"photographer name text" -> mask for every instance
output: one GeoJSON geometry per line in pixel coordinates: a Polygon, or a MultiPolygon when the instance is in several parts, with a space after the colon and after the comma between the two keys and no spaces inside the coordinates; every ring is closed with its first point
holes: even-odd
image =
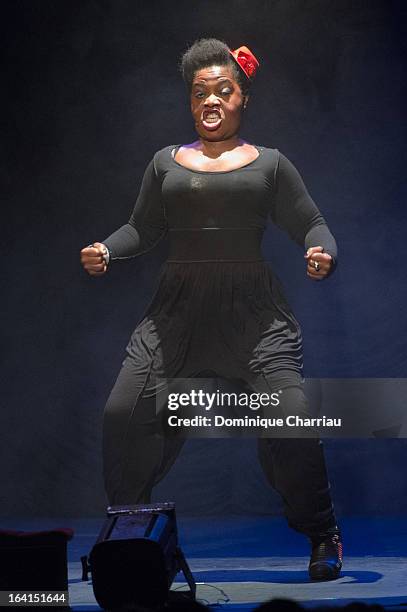
{"type": "Polygon", "coordinates": [[[338,418],[330,418],[323,416],[315,418],[303,418],[297,415],[289,415],[284,418],[265,418],[260,416],[250,417],[248,416],[236,418],[228,418],[221,415],[216,415],[212,417],[201,415],[197,415],[191,418],[181,417],[173,414],[168,417],[168,425],[171,427],[201,428],[202,427],[232,427],[241,428],[260,427],[264,429],[286,427],[302,427],[306,428],[313,427],[342,427],[342,419],[338,418]]]}

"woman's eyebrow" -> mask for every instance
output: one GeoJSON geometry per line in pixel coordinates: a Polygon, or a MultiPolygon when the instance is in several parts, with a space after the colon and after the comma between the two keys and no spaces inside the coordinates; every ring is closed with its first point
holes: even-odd
{"type": "MultiPolygon", "coordinates": [[[[207,80],[205,79],[201,79],[203,80],[195,81],[192,86],[195,87],[205,85],[207,84],[207,80]]],[[[227,82],[232,83],[231,79],[228,77],[215,77],[217,80],[217,82],[223,82],[221,83],[227,82]]],[[[213,79],[208,79],[211,80],[213,79]]]]}

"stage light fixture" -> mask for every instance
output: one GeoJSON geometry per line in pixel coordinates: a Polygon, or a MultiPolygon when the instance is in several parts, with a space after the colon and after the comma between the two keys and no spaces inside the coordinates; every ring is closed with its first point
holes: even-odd
{"type": "Polygon", "coordinates": [[[82,580],[88,580],[88,572],[91,571],[92,583],[95,597],[101,608],[108,609],[156,608],[168,601],[171,585],[178,572],[182,571],[189,586],[190,590],[186,592],[188,597],[195,600],[196,584],[179,544],[174,502],[161,503],[140,505],[112,506],[107,507],[107,518],[89,555],[81,558],[83,571],[82,580]]]}

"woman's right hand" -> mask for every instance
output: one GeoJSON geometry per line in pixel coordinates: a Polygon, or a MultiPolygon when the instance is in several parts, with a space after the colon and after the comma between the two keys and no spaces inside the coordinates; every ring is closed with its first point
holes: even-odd
{"type": "Polygon", "coordinates": [[[96,242],[91,246],[86,247],[81,250],[81,262],[83,267],[90,275],[95,276],[99,276],[104,274],[107,270],[107,266],[103,258],[103,254],[104,244],[96,242]]]}

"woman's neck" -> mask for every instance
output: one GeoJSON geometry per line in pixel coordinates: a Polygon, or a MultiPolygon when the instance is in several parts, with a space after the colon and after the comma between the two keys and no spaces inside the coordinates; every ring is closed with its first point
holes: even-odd
{"type": "Polygon", "coordinates": [[[196,142],[196,148],[200,150],[206,157],[213,158],[218,158],[224,153],[232,150],[241,145],[245,142],[237,135],[233,137],[226,140],[218,141],[208,141],[201,138],[196,142]]]}

